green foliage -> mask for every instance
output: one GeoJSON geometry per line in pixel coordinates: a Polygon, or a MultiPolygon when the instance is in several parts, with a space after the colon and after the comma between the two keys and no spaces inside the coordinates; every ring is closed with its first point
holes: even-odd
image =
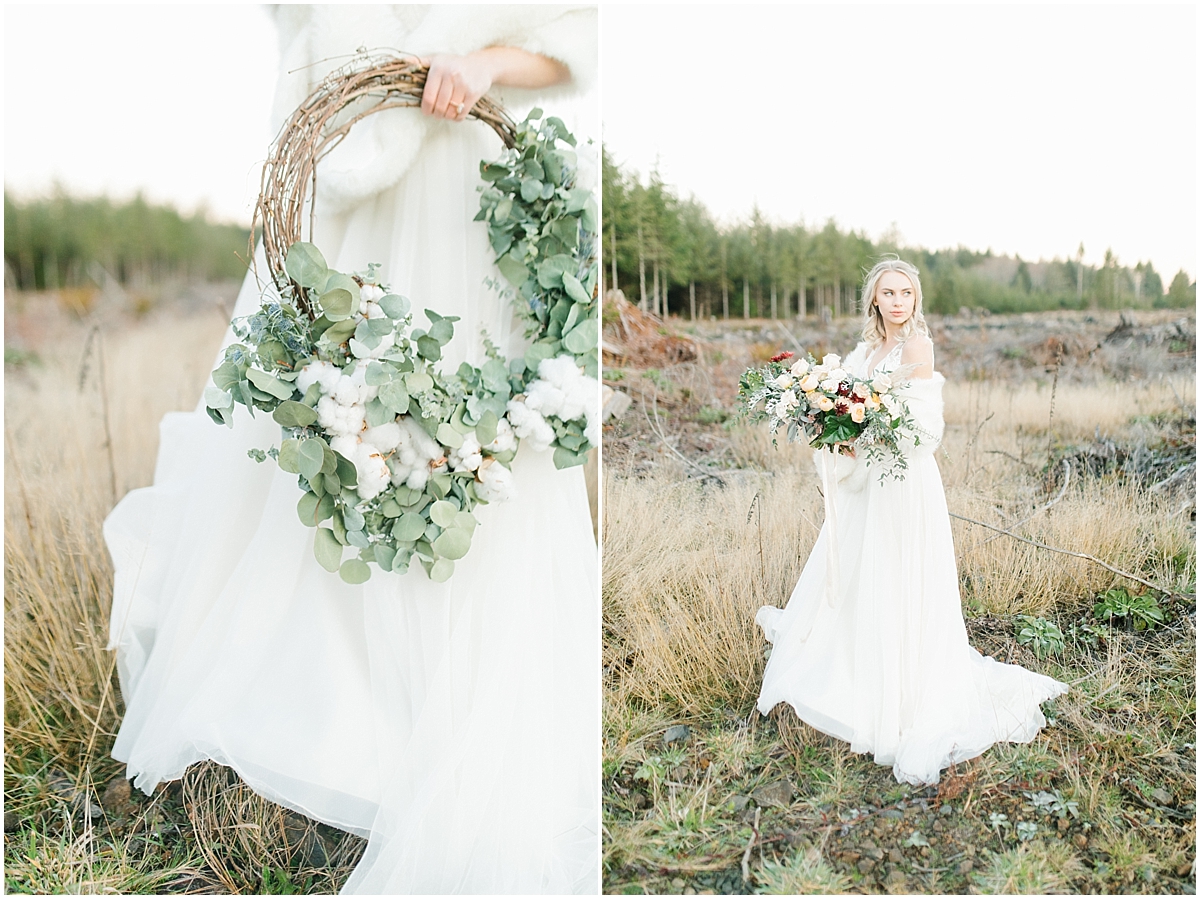
{"type": "Polygon", "coordinates": [[[1018,615],[1015,620],[1017,643],[1024,645],[1031,645],[1038,657],[1042,658],[1048,655],[1059,655],[1065,650],[1065,637],[1058,626],[1044,618],[1026,615],[1018,615]]]}
{"type": "Polygon", "coordinates": [[[20,289],[29,290],[81,285],[98,274],[97,264],[120,283],[127,284],[132,278],[174,275],[210,280],[238,278],[244,274],[249,232],[244,227],[210,222],[202,211],[187,218],[171,207],[151,204],[139,195],[128,202],[114,202],[106,198],[80,199],[58,191],[50,197],[21,201],[4,193],[4,258],[20,289]]]}
{"type": "Polygon", "coordinates": [[[1123,626],[1138,631],[1150,631],[1169,620],[1166,613],[1150,594],[1131,595],[1125,588],[1113,588],[1100,595],[1093,609],[1093,616],[1098,620],[1112,625],[1123,626]]]}

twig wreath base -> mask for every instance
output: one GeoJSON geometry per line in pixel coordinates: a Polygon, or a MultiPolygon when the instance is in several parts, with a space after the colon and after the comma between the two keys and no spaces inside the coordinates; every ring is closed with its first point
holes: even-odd
{"type": "Polygon", "coordinates": [[[578,167],[574,138],[560,120],[535,109],[519,124],[491,100],[477,102],[470,115],[494,128],[507,147],[501,159],[481,162],[481,209],[475,220],[485,223],[504,283],[492,282],[502,297],[514,300],[533,343],[523,356],[505,360],[485,336],[488,359],[480,368],[465,362],[449,375],[438,367],[458,319],[425,309],[430,327],[412,329],[411,302],[386,288],[373,265],[364,273],[331,270],[316,245],[300,240],[305,205],[311,210],[318,162],[365,116],[385,109],[418,105],[428,69],[410,58],[361,57],[328,77],[288,120],[267,161],[256,211],[273,284],[257,312],[232,323],[240,342],[230,345],[205,394],[209,416],[232,428],[235,405],[268,412],[282,429],[282,445],[248,453],[259,462],[272,457],[283,470],[296,474],[302,493],[296,510],[304,525],[317,528],[313,550],[320,565],[353,584],[370,578],[370,563],[403,574],[416,559],[434,581],[445,581],[469,549],[477,521],[471,512],[477,504],[509,499],[515,492],[509,467],[522,440],[541,451],[552,447],[557,468],[581,464],[599,440],[597,267],[594,253],[597,216],[592,190],[576,183],[578,167]]]}

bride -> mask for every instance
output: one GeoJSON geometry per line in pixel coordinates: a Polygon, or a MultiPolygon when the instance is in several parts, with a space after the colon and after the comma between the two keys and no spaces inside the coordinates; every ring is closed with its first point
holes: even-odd
{"type": "MultiPolygon", "coordinates": [[[[165,416],[153,487],[130,492],[106,519],[105,534],[116,568],[109,648],[116,648],[126,713],[112,753],[146,793],[205,758],[230,766],[261,796],[370,840],[345,889],[365,893],[596,893],[599,889],[598,779],[599,693],[597,560],[582,469],[556,470],[549,455],[523,446],[512,464],[516,499],[479,508],[473,548],[446,584],[432,583],[422,571],[377,575],[355,587],[322,569],[313,558],[313,531],[298,520],[296,477],[247,458],[247,449],[279,441],[279,428],[266,416],[239,415],[232,430],[213,425],[200,402],[195,411],[165,416]]],[[[484,332],[510,357],[524,350],[522,330],[507,303],[484,282],[495,274],[484,224],[476,223],[480,160],[498,157],[502,147],[486,126],[463,120],[478,97],[490,90],[518,119],[543,102],[582,137],[595,132],[596,8],[505,6],[275,7],[282,51],[274,119],[278,126],[328,72],[350,60],[359,48],[384,46],[426,56],[431,66],[422,108],[386,110],[361,121],[318,170],[315,242],[338,271],[360,271],[380,262],[382,279],[415,305],[462,318],[441,365],[483,362],[484,332]]],[[[262,294],[253,270],[240,292],[234,317],[254,312],[262,294]]]]}
{"type": "Polygon", "coordinates": [[[865,280],[863,339],[841,366],[858,379],[901,371],[896,376],[912,380],[897,393],[906,401],[919,430],[900,439],[908,467],[903,479],[884,481],[848,446],[845,456],[824,452],[817,459],[819,468],[836,459],[825,479],[836,499],[786,608],[762,607],[756,619],[773,645],[757,703],[764,715],[782,701],[791,704],[800,718],[818,730],[850,743],[853,752],[872,752],[877,763],[891,766],[897,780],[914,784],[936,784],[944,767],[976,757],[997,741],[1029,742],[1046,723],[1039,704],[1068,690],[1059,681],[984,657],[969,646],[961,609],[950,522],[934,451],[942,438],[942,375],[933,370],[933,348],[922,313],[919,271],[901,260],[884,260],[872,269],[865,280]]]}

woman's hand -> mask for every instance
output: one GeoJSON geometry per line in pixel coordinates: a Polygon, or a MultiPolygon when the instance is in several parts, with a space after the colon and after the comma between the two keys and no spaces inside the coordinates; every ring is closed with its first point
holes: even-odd
{"type": "Polygon", "coordinates": [[[428,59],[429,68],[420,108],[428,115],[453,121],[463,121],[477,100],[493,85],[493,73],[486,60],[478,58],[476,54],[465,56],[440,54],[428,59]]]}
{"type": "Polygon", "coordinates": [[[431,116],[452,121],[464,121],[477,101],[494,85],[499,85],[534,89],[552,86],[569,80],[570,72],[564,65],[547,57],[510,47],[489,47],[464,56],[438,54],[425,61],[429,67],[421,104],[422,111],[431,116]]]}

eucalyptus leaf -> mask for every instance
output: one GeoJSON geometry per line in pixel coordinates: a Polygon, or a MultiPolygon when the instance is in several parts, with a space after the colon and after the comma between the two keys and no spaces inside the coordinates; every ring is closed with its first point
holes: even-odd
{"type": "Polygon", "coordinates": [[[289,248],[285,260],[285,271],[297,283],[306,288],[315,288],[323,285],[328,275],[328,266],[322,254],[313,244],[306,242],[296,242],[289,248]]]}
{"type": "Polygon", "coordinates": [[[352,310],[354,306],[354,296],[346,289],[339,286],[321,295],[319,301],[323,312],[326,317],[335,322],[343,320],[352,314],[352,310]]]}
{"type": "MultiPolygon", "coordinates": [[[[395,379],[382,386],[377,397],[380,403],[393,413],[392,418],[396,414],[402,414],[408,411],[410,399],[409,391],[405,385],[405,381],[395,379]]],[[[413,375],[409,374],[406,380],[412,379],[413,375]]]]}
{"type": "Polygon", "coordinates": [[[228,411],[233,409],[234,403],[233,397],[225,391],[213,385],[209,385],[205,388],[204,395],[204,400],[207,407],[218,410],[224,410],[228,411]]]}
{"type": "Polygon", "coordinates": [[[252,368],[247,370],[247,378],[254,386],[268,394],[283,401],[291,398],[294,392],[293,385],[283,382],[269,373],[252,368]]]}
{"type": "Polygon", "coordinates": [[[469,534],[473,532],[478,523],[476,518],[471,512],[465,511],[460,511],[454,516],[453,527],[459,529],[467,531],[469,534]]]}
{"type": "Polygon", "coordinates": [[[277,459],[280,469],[286,472],[294,474],[300,473],[298,457],[298,453],[300,441],[294,438],[282,441],[277,459]]]}
{"type": "Polygon", "coordinates": [[[437,361],[441,359],[441,345],[435,338],[428,335],[423,335],[417,338],[417,342],[418,351],[422,357],[429,361],[437,361]]]}
{"type": "Polygon", "coordinates": [[[448,580],[452,576],[454,569],[454,562],[446,558],[440,558],[435,561],[429,570],[428,575],[431,580],[437,583],[442,583],[448,580]]]}
{"type": "Polygon", "coordinates": [[[434,503],[430,508],[429,513],[430,519],[440,527],[445,528],[453,525],[455,518],[459,511],[458,507],[454,503],[443,500],[434,503]]]}
{"type": "Polygon", "coordinates": [[[412,512],[406,512],[397,519],[392,529],[392,536],[397,540],[403,542],[415,541],[423,535],[426,527],[426,519],[420,514],[412,512]]]}
{"type": "Polygon", "coordinates": [[[383,571],[390,571],[396,554],[396,549],[387,544],[382,542],[374,544],[374,556],[377,563],[383,571]]]}
{"type": "Polygon", "coordinates": [[[437,439],[444,445],[453,448],[460,448],[463,444],[463,435],[448,422],[444,422],[438,427],[437,434],[437,439]]]}
{"type": "Polygon", "coordinates": [[[336,538],[333,531],[324,527],[318,527],[314,539],[314,554],[319,564],[328,571],[333,572],[338,571],[341,564],[343,549],[342,545],[336,538]]]}
{"type": "Polygon", "coordinates": [[[324,461],[324,448],[316,439],[306,439],[299,445],[297,453],[297,465],[301,474],[310,481],[321,472],[324,461]]]}
{"type": "Polygon", "coordinates": [[[283,427],[306,427],[316,422],[317,414],[313,408],[299,402],[288,400],[281,403],[274,411],[272,418],[283,427]]]}
{"type": "Polygon", "coordinates": [[[336,456],[336,465],[335,469],[337,477],[343,486],[350,487],[357,486],[357,472],[354,464],[338,453],[336,456]]]}
{"type": "Polygon", "coordinates": [[[319,497],[311,491],[306,491],[297,503],[297,513],[302,523],[309,527],[314,527],[318,524],[317,512],[319,497]]]}
{"type": "Polygon", "coordinates": [[[421,393],[430,390],[433,386],[434,382],[432,377],[426,373],[422,372],[410,372],[405,377],[404,381],[410,394],[421,393]]]}
{"type": "Polygon", "coordinates": [[[581,321],[563,337],[563,347],[572,354],[580,354],[596,347],[598,343],[598,336],[597,319],[590,317],[581,321]]]}
{"type": "Polygon", "coordinates": [[[433,541],[432,546],[435,552],[442,557],[453,560],[461,559],[469,551],[471,543],[471,533],[465,530],[453,527],[447,529],[433,541]]]}
{"type": "Polygon", "coordinates": [[[383,312],[391,319],[396,320],[404,318],[408,313],[411,307],[408,299],[400,295],[389,294],[380,299],[379,304],[383,312]]]}
{"type": "Polygon", "coordinates": [[[355,320],[351,318],[346,318],[336,322],[324,332],[324,336],[331,345],[338,345],[345,342],[354,334],[357,324],[355,320]]]}
{"type": "Polygon", "coordinates": [[[475,431],[476,437],[481,446],[486,446],[491,443],[496,439],[498,426],[498,418],[492,410],[484,411],[475,427],[475,431]]]}
{"type": "Polygon", "coordinates": [[[370,568],[366,563],[358,559],[352,558],[342,563],[339,570],[339,574],[342,580],[347,583],[353,585],[361,584],[367,581],[371,576],[370,568]]]}

